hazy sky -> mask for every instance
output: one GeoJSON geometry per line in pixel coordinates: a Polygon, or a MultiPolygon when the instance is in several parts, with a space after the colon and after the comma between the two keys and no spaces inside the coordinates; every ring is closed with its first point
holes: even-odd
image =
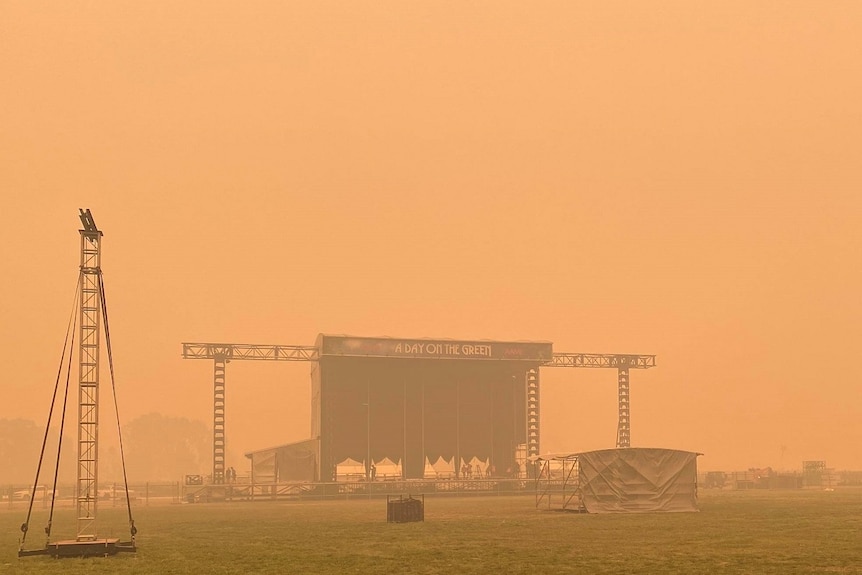
{"type": "MultiPolygon", "coordinates": [[[[0,10],[0,180],[4,281],[0,282],[0,418],[45,419],[77,278],[79,207],[90,208],[104,235],[104,270],[123,418],[155,411],[208,421],[212,418],[212,364],[181,360],[182,341],[218,341],[312,345],[318,332],[421,337],[551,340],[556,351],[657,354],[658,368],[632,374],[632,444],[704,451],[700,469],[799,468],[803,459],[825,459],[830,467],[862,469],[862,395],[860,391],[862,204],[862,3],[853,1],[500,2],[46,2],[1,0],[0,10]]],[[[227,427],[229,448],[240,452],[309,437],[309,365],[233,362],[228,366],[227,427]]],[[[614,446],[617,414],[616,371],[544,369],[542,451],[581,450],[614,446]]]]}

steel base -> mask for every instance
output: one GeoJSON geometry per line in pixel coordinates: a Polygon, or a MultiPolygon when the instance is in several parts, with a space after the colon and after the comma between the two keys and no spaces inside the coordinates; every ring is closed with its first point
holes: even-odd
{"type": "Polygon", "coordinates": [[[98,539],[90,541],[64,540],[47,544],[45,548],[41,549],[26,550],[22,549],[17,553],[19,557],[42,555],[49,555],[55,558],[72,557],[91,557],[115,555],[121,552],[136,552],[136,547],[134,541],[121,542],[117,537],[108,539],[98,539]]]}

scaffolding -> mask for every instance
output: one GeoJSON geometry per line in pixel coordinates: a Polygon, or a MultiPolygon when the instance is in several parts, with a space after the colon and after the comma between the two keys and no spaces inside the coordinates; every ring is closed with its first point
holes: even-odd
{"type": "Polygon", "coordinates": [[[536,507],[564,511],[585,512],[580,495],[578,454],[572,453],[531,456],[529,459],[538,469],[535,481],[535,487],[536,507]]]}

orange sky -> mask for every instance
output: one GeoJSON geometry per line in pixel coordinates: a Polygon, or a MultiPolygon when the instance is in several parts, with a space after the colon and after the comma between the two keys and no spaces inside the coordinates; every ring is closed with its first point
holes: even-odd
{"type": "MultiPolygon", "coordinates": [[[[104,234],[104,269],[123,417],[128,419],[153,411],[212,422],[211,363],[180,360],[182,341],[229,341],[312,345],[317,332],[423,337],[551,340],[556,351],[657,354],[659,368],[632,375],[632,444],[702,451],[701,469],[799,468],[803,459],[825,459],[830,467],[862,469],[862,400],[860,390],[862,199],[862,3],[852,1],[590,2],[253,2],[136,2],[64,3],[8,0],[0,3],[0,187],[3,199],[0,347],[0,418],[45,419],[75,285],[78,261],[78,207],[89,207],[104,234]]],[[[229,448],[238,452],[306,438],[309,431],[309,365],[235,362],[228,367],[227,428],[229,448]]],[[[543,452],[613,447],[616,429],[616,372],[545,369],[543,376],[543,452]]]]}

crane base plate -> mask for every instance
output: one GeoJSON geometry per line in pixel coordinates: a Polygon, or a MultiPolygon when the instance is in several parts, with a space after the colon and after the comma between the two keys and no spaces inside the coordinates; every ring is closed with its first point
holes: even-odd
{"type": "Polygon", "coordinates": [[[69,557],[90,557],[114,555],[121,552],[136,552],[136,547],[133,541],[122,542],[117,538],[108,538],[83,541],[71,540],[59,541],[47,544],[44,549],[24,550],[19,550],[18,557],[38,555],[49,555],[56,558],[69,557]]]}

